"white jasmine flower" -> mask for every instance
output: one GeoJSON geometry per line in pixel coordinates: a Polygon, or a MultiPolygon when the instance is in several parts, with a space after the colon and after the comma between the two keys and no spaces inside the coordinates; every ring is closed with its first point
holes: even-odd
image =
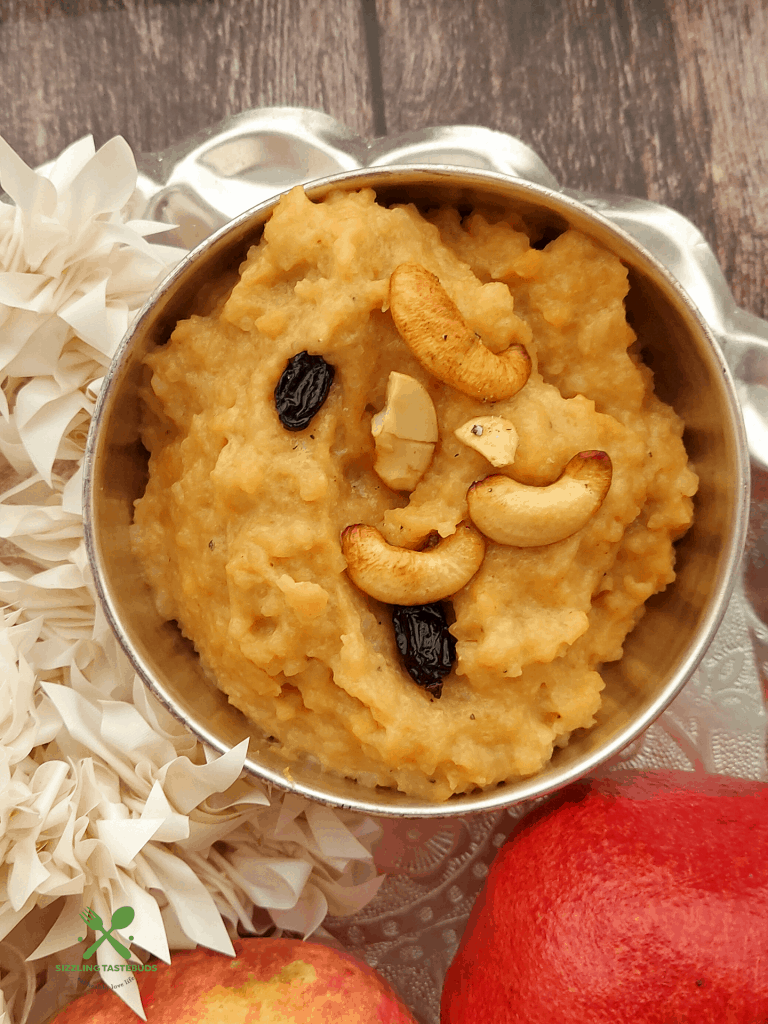
{"type": "MultiPolygon", "coordinates": [[[[96,602],[83,542],[80,465],[89,421],[104,372],[124,332],[154,286],[181,254],[146,241],[165,225],[123,221],[121,213],[136,187],[136,166],[128,145],[117,137],[97,151],[89,137],[68,148],[45,175],[31,169],[0,138],[0,184],[14,204],[0,202],[0,450],[18,478],[0,497],[0,864],[0,969],[0,1024],[26,1024],[37,973],[48,971],[34,1002],[33,1024],[71,997],[77,974],[53,971],[54,963],[79,964],[86,948],[83,915],[89,907],[106,922],[120,906],[135,910],[129,932],[114,931],[135,960],[152,954],[168,962],[172,950],[201,944],[230,953],[237,930],[261,933],[270,925],[310,935],[329,913],[353,913],[373,897],[380,884],[370,852],[379,828],[369,820],[268,791],[242,775],[246,743],[219,757],[207,749],[151,697],[120,650],[96,602]],[[27,945],[17,967],[7,969],[3,956],[9,941],[27,945]],[[45,916],[56,899],[63,905],[54,921],[45,916]],[[76,471],[60,475],[62,459],[76,471]]],[[[115,993],[144,1017],[134,976],[115,993]]],[[[100,964],[117,963],[121,956],[104,942],[95,953],[100,964]]]]}

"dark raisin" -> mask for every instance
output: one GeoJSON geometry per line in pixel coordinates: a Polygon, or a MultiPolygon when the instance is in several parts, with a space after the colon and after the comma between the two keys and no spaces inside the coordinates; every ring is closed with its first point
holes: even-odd
{"type": "Polygon", "coordinates": [[[456,657],[456,641],[449,631],[444,607],[441,602],[426,605],[404,606],[394,606],[392,615],[397,647],[406,669],[415,682],[437,699],[441,696],[443,679],[451,670],[456,657]]]}
{"type": "Polygon", "coordinates": [[[334,378],[335,367],[329,364],[319,355],[310,355],[306,350],[299,353],[289,360],[274,391],[275,406],[281,422],[285,428],[291,431],[299,431],[306,428],[325,401],[334,378]]]}

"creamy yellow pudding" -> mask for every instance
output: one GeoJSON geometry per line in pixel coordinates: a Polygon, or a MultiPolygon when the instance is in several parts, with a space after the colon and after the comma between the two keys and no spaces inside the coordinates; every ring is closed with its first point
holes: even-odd
{"type": "Polygon", "coordinates": [[[132,541],[162,614],[192,640],[208,673],[243,713],[278,742],[287,761],[310,752],[330,771],[436,801],[539,771],[575,729],[589,728],[601,703],[601,663],[621,658],[623,640],[642,614],[645,600],[674,580],[674,542],[691,524],[697,477],[687,463],[681,419],[654,395],[652,373],[642,362],[625,314],[627,271],[618,259],[588,237],[570,229],[542,247],[520,219],[445,208],[422,214],[414,206],[380,207],[372,190],[335,194],[315,204],[297,187],[281,200],[240,270],[239,280],[215,301],[209,314],[180,321],[167,344],[150,355],[143,440],[150,453],[147,491],[136,504],[132,541]],[[455,646],[455,663],[436,688],[417,684],[398,652],[391,605],[403,604],[396,584],[373,597],[366,579],[387,577],[389,562],[402,561],[407,596],[412,563],[420,563],[425,584],[438,576],[466,536],[474,546],[454,591],[439,597],[455,646]],[[512,350],[525,368],[524,383],[508,397],[466,394],[447,369],[452,360],[462,373],[449,327],[434,334],[447,345],[430,364],[390,308],[392,274],[400,267],[422,268],[446,300],[424,317],[427,332],[445,316],[476,337],[482,363],[500,367],[512,350]],[[552,514],[535,502],[580,453],[607,457],[611,481],[599,502],[568,536],[536,531],[544,519],[563,521],[566,497],[552,514]],[[306,427],[285,428],[274,395],[295,357],[305,352],[330,366],[332,379],[306,427]],[[527,531],[498,532],[469,507],[486,477],[507,477],[528,510],[527,531]],[[342,536],[354,525],[354,538],[373,536],[384,567],[364,577],[348,568],[342,536]]]}

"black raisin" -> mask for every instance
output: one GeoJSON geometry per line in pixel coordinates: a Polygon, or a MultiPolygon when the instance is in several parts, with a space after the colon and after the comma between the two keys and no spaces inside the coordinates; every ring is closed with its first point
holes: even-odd
{"type": "Polygon", "coordinates": [[[441,696],[443,679],[451,670],[456,657],[456,641],[449,631],[444,606],[440,603],[408,606],[394,606],[392,615],[397,647],[406,669],[415,682],[437,699],[441,696]]]}
{"type": "Polygon", "coordinates": [[[305,350],[292,357],[286,366],[274,391],[275,406],[281,422],[285,428],[291,431],[299,431],[305,429],[322,406],[326,399],[334,378],[335,367],[327,362],[319,355],[311,355],[305,350]]]}

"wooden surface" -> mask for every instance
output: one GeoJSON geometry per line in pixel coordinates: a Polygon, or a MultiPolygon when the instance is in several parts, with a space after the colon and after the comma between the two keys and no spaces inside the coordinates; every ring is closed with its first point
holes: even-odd
{"type": "Polygon", "coordinates": [[[0,133],[33,165],[55,156],[66,144],[91,131],[99,144],[118,132],[139,152],[159,150],[238,111],[261,105],[299,105],[322,109],[363,135],[387,134],[442,123],[476,123],[514,133],[536,149],[564,185],[598,191],[619,191],[668,203],[696,222],[713,246],[740,305],[768,317],[765,271],[768,239],[768,8],[767,0],[0,0],[0,133]]]}

